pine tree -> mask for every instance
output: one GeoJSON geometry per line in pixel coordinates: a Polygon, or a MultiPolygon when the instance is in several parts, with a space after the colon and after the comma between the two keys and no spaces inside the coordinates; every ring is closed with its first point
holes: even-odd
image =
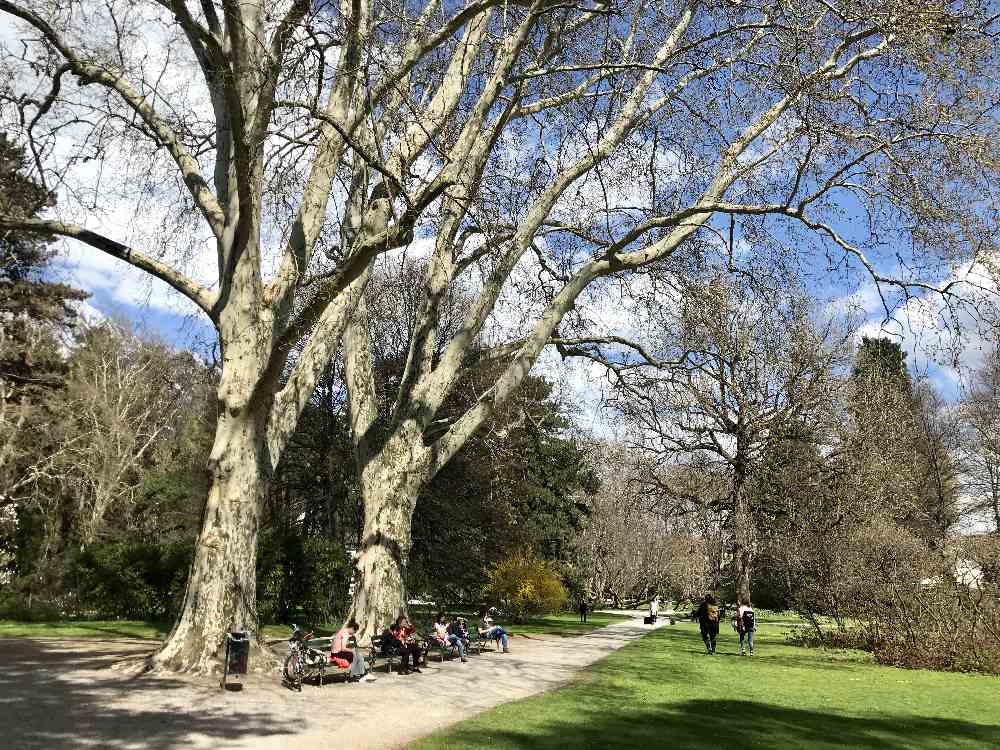
{"type": "Polygon", "coordinates": [[[956,460],[958,430],[943,404],[928,382],[913,383],[905,362],[906,356],[898,342],[864,337],[859,348],[853,373],[854,401],[852,408],[857,432],[855,448],[858,464],[859,486],[872,495],[872,500],[896,521],[920,537],[931,547],[938,547],[957,518],[959,467],[956,460]]]}
{"type": "MultiPolygon", "coordinates": [[[[83,292],[45,278],[52,254],[51,237],[0,229],[0,577],[24,571],[33,555],[31,540],[38,534],[17,495],[25,488],[27,466],[53,451],[50,426],[56,417],[58,394],[65,381],[66,367],[62,337],[77,316],[72,303],[88,296],[83,292]]],[[[54,194],[29,176],[25,151],[0,132],[0,214],[32,219],[56,202],[54,194]]]]}
{"type": "MultiPolygon", "coordinates": [[[[40,337],[71,324],[76,315],[71,302],[85,299],[87,295],[82,291],[45,279],[45,272],[53,253],[49,236],[0,230],[0,377],[7,402],[21,402],[23,398],[39,398],[38,390],[59,386],[62,362],[57,349],[49,340],[40,346],[40,337]]],[[[28,175],[28,163],[24,150],[0,132],[0,214],[24,218],[35,217],[55,203],[55,195],[28,175]]]]}

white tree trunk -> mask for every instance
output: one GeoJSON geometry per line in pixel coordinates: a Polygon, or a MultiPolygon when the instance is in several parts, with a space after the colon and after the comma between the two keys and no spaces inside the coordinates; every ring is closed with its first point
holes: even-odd
{"type": "MultiPolygon", "coordinates": [[[[271,310],[260,303],[259,279],[251,262],[256,254],[256,238],[252,238],[234,272],[227,306],[220,315],[219,330],[223,356],[222,372],[218,389],[218,414],[215,437],[208,464],[211,483],[186,589],[182,612],[163,648],[153,658],[153,668],[176,672],[214,672],[224,651],[225,633],[232,626],[248,629],[259,635],[256,608],[256,564],[257,542],[264,496],[277,457],[268,454],[267,429],[271,399],[256,394],[274,343],[268,334],[273,322],[271,310]]],[[[255,668],[267,668],[268,660],[256,639],[252,658],[255,668]]]]}
{"type": "Polygon", "coordinates": [[[358,623],[360,636],[365,641],[381,632],[400,615],[407,613],[407,593],[405,587],[405,572],[411,545],[411,522],[421,484],[419,470],[415,472],[407,463],[399,461],[389,464],[377,459],[365,470],[362,485],[365,520],[357,562],[358,580],[352,604],[351,615],[358,623]]]}
{"type": "MultiPolygon", "coordinates": [[[[219,418],[211,459],[212,481],[186,590],[182,612],[163,648],[153,658],[153,668],[179,672],[210,673],[216,669],[223,654],[225,634],[231,626],[256,632],[258,625],[256,611],[256,547],[267,474],[263,460],[260,420],[245,413],[230,416],[224,413],[219,418]]],[[[257,659],[256,666],[267,666],[257,659]]]]}

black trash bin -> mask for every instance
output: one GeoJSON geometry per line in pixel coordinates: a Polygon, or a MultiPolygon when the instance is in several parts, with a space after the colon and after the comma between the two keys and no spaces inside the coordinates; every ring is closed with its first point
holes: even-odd
{"type": "Polygon", "coordinates": [[[248,664],[250,645],[250,639],[246,631],[232,630],[226,634],[226,643],[224,663],[224,673],[220,687],[225,690],[227,681],[229,675],[246,675],[248,670],[248,664]]]}

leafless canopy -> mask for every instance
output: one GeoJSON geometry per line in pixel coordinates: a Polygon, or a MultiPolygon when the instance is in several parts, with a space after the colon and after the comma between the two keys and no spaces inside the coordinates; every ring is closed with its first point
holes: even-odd
{"type": "Polygon", "coordinates": [[[528,366],[584,285],[662,260],[728,224],[719,214],[740,217],[740,232],[770,227],[775,216],[816,234],[815,248],[847,255],[878,279],[906,290],[954,288],[948,265],[992,262],[995,22],[986,3],[860,3],[600,2],[341,3],[286,0],[269,4],[179,0],[149,2],[48,0],[26,4],[3,0],[0,5],[23,38],[5,43],[4,125],[26,139],[47,182],[62,187],[67,221],[34,222],[3,216],[3,228],[45,229],[81,240],[158,276],[196,303],[221,327],[236,285],[249,285],[272,346],[260,376],[272,391],[292,345],[313,331],[321,334],[301,359],[280,402],[301,402],[345,306],[334,304],[377,254],[424,238],[435,243],[427,290],[429,319],[441,288],[462,274],[477,274],[481,295],[445,359],[453,365],[485,324],[513,268],[526,253],[539,253],[541,309],[517,366],[528,366]],[[134,236],[169,243],[142,247],[95,232],[87,214],[119,210],[122,198],[134,206],[165,205],[169,229],[134,236]],[[184,271],[180,250],[214,258],[218,277],[203,284],[184,271]],[[107,160],[120,171],[96,178],[92,164],[107,160]],[[839,218],[846,209],[858,223],[848,228],[839,218]],[[882,255],[887,243],[908,251],[882,255]]]}

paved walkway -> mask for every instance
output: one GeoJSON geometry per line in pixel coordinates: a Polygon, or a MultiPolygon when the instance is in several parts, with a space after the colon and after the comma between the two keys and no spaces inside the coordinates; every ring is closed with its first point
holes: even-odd
{"type": "Polygon", "coordinates": [[[282,688],[275,676],[249,677],[242,692],[223,692],[209,679],[150,677],[132,678],[106,668],[117,659],[149,650],[149,641],[77,641],[34,639],[0,639],[0,746],[21,750],[69,748],[106,748],[110,750],[189,748],[264,750],[347,748],[354,750],[401,747],[412,740],[497,705],[560,686],[586,666],[653,629],[642,624],[640,612],[632,619],[572,638],[514,638],[509,655],[485,652],[465,664],[453,659],[442,664],[433,660],[423,674],[379,676],[375,683],[305,685],[301,694],[282,688]]]}

